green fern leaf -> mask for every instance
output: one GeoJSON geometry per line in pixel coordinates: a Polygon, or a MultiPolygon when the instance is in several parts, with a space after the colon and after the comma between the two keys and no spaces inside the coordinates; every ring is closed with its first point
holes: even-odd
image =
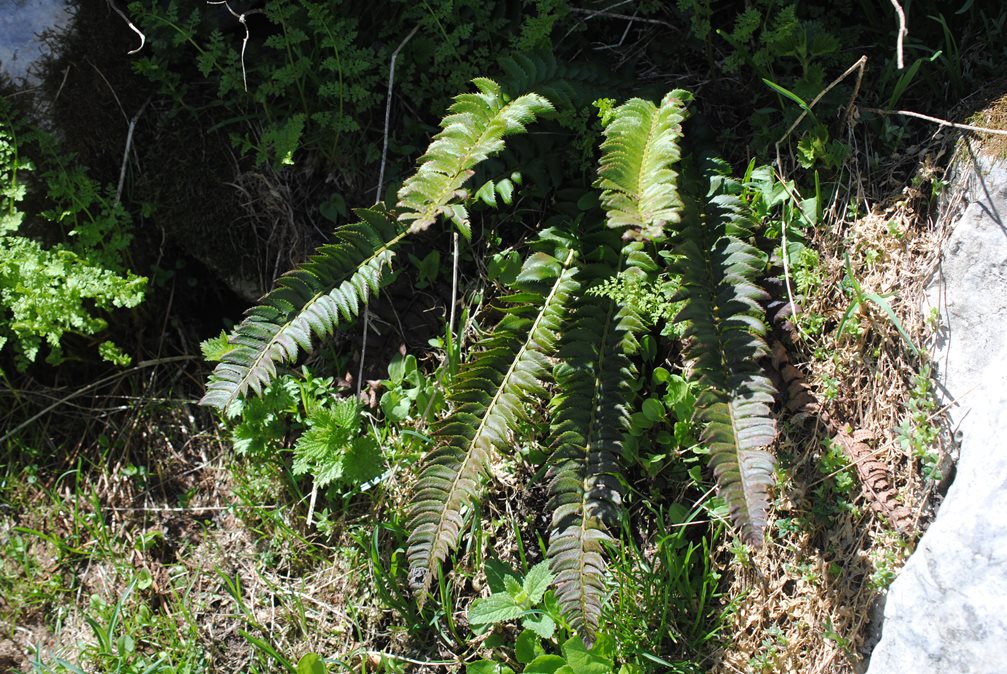
{"type": "Polygon", "coordinates": [[[467,225],[467,213],[451,208],[452,202],[465,197],[463,187],[477,165],[503,149],[505,136],[525,132],[525,125],[535,120],[537,116],[552,109],[551,103],[539,94],[528,93],[509,102],[497,84],[489,79],[479,78],[472,80],[479,92],[462,94],[456,97],[441,125],[442,129],[434,138],[427,151],[419,160],[417,171],[405,181],[398,194],[398,205],[404,211],[399,217],[400,221],[411,223],[410,231],[425,231],[441,214],[450,217],[464,230],[467,225]]]}
{"type": "Polygon", "coordinates": [[[682,135],[681,124],[687,115],[683,103],[692,97],[687,92],[676,90],[666,95],[659,107],[643,99],[632,99],[612,111],[612,118],[604,132],[606,138],[601,146],[602,154],[596,187],[602,189],[601,202],[608,215],[608,225],[613,228],[628,228],[625,234],[629,237],[649,240],[662,237],[665,224],[679,222],[682,205],[677,188],[677,174],[671,167],[680,160],[679,141],[682,135]]]}
{"type": "Polygon", "coordinates": [[[362,209],[357,211],[362,221],[337,228],[331,243],[322,245],[306,263],[281,277],[273,290],[248,312],[229,338],[231,349],[223,354],[211,377],[201,404],[228,411],[236,400],[250,390],[258,395],[276,375],[277,364],[294,362],[301,351],[311,351],[313,338],[323,338],[331,335],[338,325],[355,317],[370,294],[378,291],[381,279],[394,255],[394,248],[405,235],[383,211],[362,209]]]}
{"type": "Polygon", "coordinates": [[[711,463],[721,494],[731,509],[732,518],[746,542],[759,546],[763,540],[769,502],[768,492],[774,482],[774,458],[766,449],[775,441],[776,425],[770,410],[775,389],[756,361],[767,353],[765,316],[759,301],[767,296],[754,282],[762,267],[762,255],[748,242],[754,238],[751,221],[742,203],[733,196],[719,194],[697,209],[683,231],[678,250],[681,262],[682,288],[679,299],[688,299],[677,319],[688,321],[686,354],[700,387],[695,414],[704,427],[700,440],[709,448],[711,463]]]}
{"type": "Polygon", "coordinates": [[[560,63],[551,52],[535,51],[537,52],[512,54],[500,59],[500,66],[505,75],[501,82],[504,91],[514,96],[533,91],[548,98],[559,111],[575,111],[587,106],[596,99],[625,89],[627,81],[612,70],[610,64],[592,63],[580,58],[574,63],[560,63]]]}
{"type": "MultiPolygon", "coordinates": [[[[608,530],[616,521],[621,499],[619,456],[628,418],[627,405],[635,370],[627,355],[639,347],[634,334],[642,325],[630,308],[619,308],[612,300],[583,293],[575,308],[570,326],[565,332],[555,372],[557,395],[552,402],[553,416],[551,431],[553,451],[549,473],[552,517],[547,556],[556,579],[556,598],[573,626],[590,640],[598,624],[605,587],[604,546],[612,540],[608,530]]],[[[614,273],[611,264],[597,262],[584,268],[582,276],[600,281],[614,273]]]]}
{"type": "Polygon", "coordinates": [[[523,402],[530,397],[544,395],[543,381],[549,377],[550,365],[548,358],[555,350],[556,338],[569,297],[576,288],[571,252],[565,264],[539,252],[528,260],[521,275],[529,289],[504,299],[503,317],[491,334],[474,347],[476,354],[455,378],[449,398],[455,409],[436,429],[437,447],[425,461],[412,501],[408,557],[413,585],[422,603],[439,566],[457,544],[467,507],[481,494],[481,482],[493,453],[507,447],[510,429],[524,416],[523,402]],[[548,283],[543,290],[536,290],[543,280],[548,283]]]}

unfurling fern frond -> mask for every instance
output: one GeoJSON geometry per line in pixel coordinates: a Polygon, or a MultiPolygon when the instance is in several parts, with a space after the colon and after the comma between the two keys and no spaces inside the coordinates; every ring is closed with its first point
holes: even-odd
{"type": "MultiPolygon", "coordinates": [[[[547,555],[556,578],[556,597],[572,625],[589,642],[598,624],[605,588],[605,544],[612,540],[608,529],[616,522],[621,500],[619,456],[628,421],[627,405],[635,372],[628,355],[638,347],[634,333],[642,328],[639,318],[628,308],[619,308],[611,299],[581,293],[564,336],[555,372],[557,395],[552,402],[551,439],[553,450],[549,474],[552,517],[547,555]]],[[[610,255],[582,270],[584,278],[599,282],[616,270],[610,255]]]]}
{"type": "Polygon", "coordinates": [[[601,202],[608,214],[608,225],[614,228],[628,228],[624,235],[631,238],[651,240],[662,236],[665,224],[679,222],[682,205],[677,188],[677,174],[671,167],[680,160],[679,141],[682,135],[681,124],[686,117],[685,102],[692,97],[686,92],[678,90],[666,94],[659,107],[643,99],[632,99],[615,109],[604,132],[606,139],[601,145],[602,153],[596,187],[602,189],[601,202]]]}
{"type": "Polygon", "coordinates": [[[529,93],[509,102],[497,84],[489,79],[478,78],[473,81],[479,92],[458,95],[441,123],[442,130],[434,138],[427,151],[419,160],[417,171],[405,181],[398,194],[398,205],[404,211],[399,217],[400,221],[411,223],[411,231],[425,231],[442,213],[447,215],[467,234],[467,214],[462,204],[451,204],[464,194],[462,189],[476,165],[503,149],[505,136],[524,132],[525,125],[535,120],[537,116],[552,109],[551,103],[539,94],[529,93]]]}
{"type": "Polygon", "coordinates": [[[697,397],[696,414],[704,427],[701,440],[709,449],[710,459],[720,490],[745,541],[758,546],[763,540],[769,502],[768,491],[774,481],[774,458],[766,449],[775,441],[776,426],[770,409],[775,389],[756,361],[769,351],[764,338],[766,331],[764,311],[758,302],[767,296],[755,283],[764,257],[748,242],[753,239],[752,223],[742,203],[734,197],[721,193],[689,214],[677,251],[681,255],[682,297],[688,300],[677,319],[688,321],[686,354],[702,390],[697,397]]]}
{"type": "Polygon", "coordinates": [[[492,333],[474,347],[476,354],[455,378],[449,399],[455,409],[436,429],[436,447],[426,460],[412,500],[408,557],[413,585],[422,604],[439,566],[456,545],[466,510],[481,491],[480,485],[492,453],[507,446],[510,431],[524,414],[523,404],[529,397],[543,394],[543,380],[549,376],[549,357],[554,352],[556,339],[569,297],[577,286],[571,265],[573,253],[562,263],[546,254],[532,255],[517,280],[528,284],[528,290],[510,298],[504,298],[503,317],[492,333]]]}
{"type": "Polygon", "coordinates": [[[224,353],[210,378],[206,393],[199,403],[227,410],[231,404],[250,390],[257,394],[275,377],[277,363],[294,362],[301,350],[311,351],[313,337],[322,338],[331,335],[338,325],[355,317],[370,294],[378,292],[380,281],[394,254],[393,249],[405,234],[384,211],[362,209],[357,211],[361,221],[337,228],[331,243],[320,246],[308,261],[281,277],[273,290],[248,312],[229,338],[231,349],[224,353]]]}

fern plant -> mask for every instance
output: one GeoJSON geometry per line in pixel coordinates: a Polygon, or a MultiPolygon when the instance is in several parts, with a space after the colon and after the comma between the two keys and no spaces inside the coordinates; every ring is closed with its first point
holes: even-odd
{"type": "MultiPolygon", "coordinates": [[[[762,293],[755,284],[763,259],[752,243],[754,225],[739,201],[723,191],[724,180],[715,180],[713,197],[680,195],[677,167],[688,93],[674,90],[658,104],[636,98],[607,111],[597,186],[603,213],[588,207],[562,225],[541,231],[507,294],[494,300],[495,325],[469,347],[463,365],[448,387],[446,415],[434,424],[433,448],[423,461],[413,489],[407,550],[410,582],[421,606],[462,532],[497,455],[512,455],[516,433],[546,426],[547,478],[551,516],[546,552],[558,602],[572,626],[589,642],[598,627],[606,591],[606,546],[614,544],[612,528],[619,518],[623,484],[622,443],[635,402],[637,356],[648,319],[599,291],[617,278],[644,278],[659,267],[652,252],[668,246],[681,296],[686,355],[698,387],[696,413],[721,492],[744,539],[758,545],[765,525],[773,462],[767,450],[776,432],[769,408],[772,390],[755,361],[765,353],[762,293]]],[[[470,237],[468,205],[482,197],[470,194],[469,181],[478,165],[504,148],[505,139],[553,108],[545,97],[532,91],[510,100],[494,82],[478,78],[475,92],[458,96],[414,174],[403,183],[395,207],[359,211],[361,222],[343,227],[305,264],[281,278],[276,287],[236,328],[202,402],[227,410],[241,395],[260,392],[278,368],[352,318],[380,286],[401,241],[445,218],[470,237]]]]}

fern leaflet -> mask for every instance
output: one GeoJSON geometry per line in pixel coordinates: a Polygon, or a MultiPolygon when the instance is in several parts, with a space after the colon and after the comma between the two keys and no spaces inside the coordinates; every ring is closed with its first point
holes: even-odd
{"type": "Polygon", "coordinates": [[[258,395],[276,375],[276,363],[294,362],[301,350],[310,351],[312,335],[321,338],[331,335],[337,326],[359,314],[361,303],[378,290],[382,274],[392,260],[394,247],[405,235],[383,211],[362,209],[357,211],[361,221],[337,228],[332,242],[319,247],[308,261],[281,277],[273,290],[248,312],[229,338],[231,349],[224,353],[210,378],[206,393],[199,403],[227,411],[239,397],[251,390],[258,395]]]}
{"type": "Polygon", "coordinates": [[[477,78],[473,81],[479,93],[465,93],[456,97],[441,125],[442,129],[434,138],[427,151],[420,159],[417,171],[405,181],[398,194],[398,205],[404,211],[399,217],[400,221],[411,222],[410,231],[424,231],[442,214],[448,215],[467,236],[468,232],[467,212],[462,204],[451,204],[460,196],[464,200],[463,186],[472,174],[476,165],[503,149],[505,136],[524,132],[526,124],[535,120],[537,116],[552,109],[551,103],[539,94],[529,93],[508,102],[498,84],[486,78],[477,78]]]}
{"type": "MultiPolygon", "coordinates": [[[[555,372],[558,393],[552,403],[550,488],[552,517],[547,555],[556,578],[556,597],[572,625],[590,641],[598,624],[604,592],[604,545],[612,540],[607,530],[616,520],[621,501],[619,456],[628,418],[627,405],[635,369],[627,355],[639,348],[634,333],[642,328],[639,317],[628,308],[621,308],[609,299],[582,293],[564,335],[555,372]]],[[[601,247],[595,250],[609,252],[581,271],[584,277],[598,281],[612,274],[612,263],[604,259],[615,254],[614,249],[601,247]]]]}

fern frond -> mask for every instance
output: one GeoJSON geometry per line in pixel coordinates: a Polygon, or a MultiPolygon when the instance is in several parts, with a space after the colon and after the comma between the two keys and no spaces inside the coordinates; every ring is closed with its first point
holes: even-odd
{"type": "Polygon", "coordinates": [[[533,91],[546,97],[559,111],[579,109],[589,105],[595,100],[604,96],[609,96],[626,88],[627,80],[616,75],[608,64],[595,64],[580,58],[574,63],[560,63],[552,52],[538,51],[527,54],[519,52],[500,59],[499,65],[505,74],[500,83],[504,91],[514,96],[533,91]]]}
{"type": "Polygon", "coordinates": [[[605,139],[601,146],[602,154],[596,187],[602,189],[601,202],[608,215],[608,226],[614,228],[627,228],[625,236],[649,240],[662,237],[665,224],[679,222],[682,205],[677,188],[677,174],[671,167],[680,160],[679,141],[682,135],[681,124],[687,115],[684,104],[691,96],[683,91],[673,91],[665,96],[659,107],[648,101],[635,98],[613,110],[613,117],[604,131],[605,139]]]}
{"type": "Polygon", "coordinates": [[[477,353],[455,378],[449,398],[455,409],[436,429],[436,448],[425,462],[412,502],[408,548],[411,581],[422,603],[439,566],[457,544],[466,509],[481,493],[481,482],[493,452],[501,450],[508,444],[510,431],[524,415],[523,403],[530,397],[544,394],[543,380],[550,375],[549,357],[556,349],[556,339],[569,297],[576,288],[571,252],[564,264],[541,252],[531,257],[517,280],[533,286],[548,283],[544,292],[527,291],[502,300],[507,303],[503,317],[490,336],[483,339],[474,349],[477,353]]]}
{"type": "Polygon", "coordinates": [[[770,409],[775,389],[756,361],[767,353],[765,314],[759,302],[767,295],[754,283],[763,263],[759,252],[748,241],[753,238],[752,223],[742,203],[734,197],[720,193],[702,206],[684,229],[678,251],[681,257],[682,298],[688,298],[677,320],[688,320],[686,354],[700,386],[695,413],[704,426],[700,440],[709,448],[711,462],[721,495],[730,507],[732,518],[746,542],[759,546],[763,540],[769,502],[768,491],[774,482],[774,458],[766,449],[775,441],[776,425],[770,409]]]}
{"type": "MultiPolygon", "coordinates": [[[[550,488],[552,517],[547,555],[556,580],[556,597],[574,627],[589,641],[597,627],[604,595],[604,545],[612,540],[608,530],[616,522],[621,500],[619,457],[628,418],[627,403],[635,370],[627,355],[638,347],[634,333],[643,326],[630,308],[619,308],[611,299],[582,293],[564,337],[555,371],[558,394],[552,403],[550,488]]],[[[612,275],[611,262],[598,262],[583,271],[583,276],[597,280],[612,275]]]]}
{"type": "Polygon", "coordinates": [[[357,211],[361,221],[337,228],[332,242],[321,246],[307,262],[281,277],[273,290],[251,309],[229,337],[231,349],[224,354],[211,376],[201,404],[227,411],[233,402],[250,390],[257,394],[275,377],[277,364],[295,361],[300,351],[311,351],[312,337],[323,338],[332,334],[338,325],[355,317],[371,293],[378,291],[381,278],[394,256],[394,248],[405,235],[383,211],[362,209],[357,211]]]}
{"type": "Polygon", "coordinates": [[[525,132],[525,125],[535,120],[537,116],[552,109],[551,103],[539,94],[530,93],[508,102],[497,83],[485,78],[472,80],[479,92],[462,94],[456,97],[441,125],[442,131],[436,135],[425,153],[419,160],[417,171],[405,181],[398,194],[398,206],[404,210],[398,220],[411,223],[410,230],[414,232],[425,230],[442,214],[447,214],[462,226],[468,215],[462,206],[450,204],[464,193],[462,188],[478,164],[503,149],[505,136],[525,132]]]}

